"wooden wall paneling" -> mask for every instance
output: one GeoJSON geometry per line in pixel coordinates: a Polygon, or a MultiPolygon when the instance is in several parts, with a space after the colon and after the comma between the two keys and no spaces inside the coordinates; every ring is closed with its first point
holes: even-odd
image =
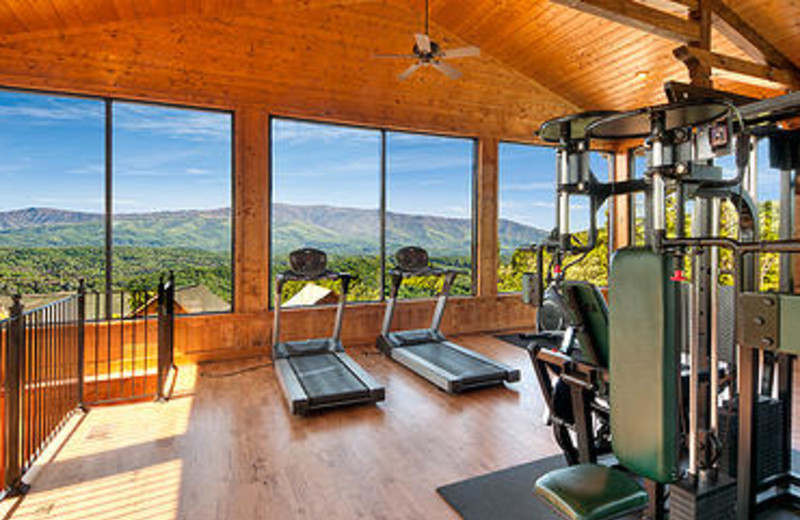
{"type": "MultiPolygon", "coordinates": [[[[617,195],[612,198],[612,204],[614,204],[613,235],[614,242],[612,246],[614,250],[631,245],[632,241],[630,234],[630,227],[629,222],[631,202],[631,195],[617,195]]],[[[630,162],[627,150],[620,149],[614,156],[615,166],[614,171],[615,181],[619,181],[631,179],[630,162]]]]}
{"type": "MultiPolygon", "coordinates": [[[[548,118],[575,111],[576,107],[518,72],[506,69],[490,57],[458,61],[465,78],[456,83],[429,69],[402,83],[395,77],[405,64],[371,58],[374,52],[400,52],[408,47],[418,22],[410,12],[382,5],[311,11],[277,7],[267,16],[202,20],[189,17],[109,24],[94,28],[38,34],[34,37],[0,37],[0,85],[67,91],[226,108],[248,105],[274,113],[412,130],[530,140],[530,129],[548,118]],[[420,103],[419,90],[425,91],[425,103],[420,103]],[[305,13],[305,24],[295,23],[305,13]]],[[[447,40],[454,46],[464,43],[452,37],[447,40]]]]}
{"type": "Polygon", "coordinates": [[[248,313],[266,311],[269,299],[269,236],[270,216],[269,131],[269,118],[265,111],[245,106],[235,112],[235,154],[236,160],[234,188],[235,198],[235,216],[234,265],[235,297],[234,308],[237,312],[248,313]]]}
{"type": "Polygon", "coordinates": [[[476,256],[477,280],[477,296],[491,296],[497,294],[497,286],[499,258],[498,215],[498,178],[499,140],[491,138],[479,138],[478,143],[477,187],[476,192],[477,241],[476,256]]]}

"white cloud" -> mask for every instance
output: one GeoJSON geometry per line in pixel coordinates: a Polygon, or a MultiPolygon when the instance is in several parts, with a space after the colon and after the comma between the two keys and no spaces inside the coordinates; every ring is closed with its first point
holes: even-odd
{"type": "Polygon", "coordinates": [[[84,100],[79,101],[64,99],[42,98],[45,103],[13,105],[0,105],[0,118],[24,118],[31,122],[46,123],[69,121],[97,119],[103,116],[104,110],[103,105],[99,102],[88,102],[84,100]]]}
{"type": "Polygon", "coordinates": [[[231,135],[231,128],[230,117],[224,114],[184,109],[159,107],[147,105],[127,104],[114,104],[114,124],[117,129],[135,132],[155,134],[174,139],[203,140],[212,139],[229,139],[231,135]]]}
{"type": "Polygon", "coordinates": [[[375,130],[325,124],[312,123],[303,121],[281,120],[276,120],[273,127],[273,139],[282,144],[296,145],[307,144],[321,144],[341,141],[380,144],[380,132],[375,130]]]}

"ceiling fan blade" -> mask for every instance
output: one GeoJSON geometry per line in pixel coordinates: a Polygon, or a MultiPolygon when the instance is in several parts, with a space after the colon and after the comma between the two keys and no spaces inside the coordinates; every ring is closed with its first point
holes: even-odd
{"type": "Polygon", "coordinates": [[[480,56],[480,51],[479,47],[473,46],[468,46],[444,51],[440,54],[442,58],[453,59],[460,58],[475,57],[480,56]]]}
{"type": "Polygon", "coordinates": [[[405,80],[413,74],[416,70],[422,66],[422,64],[418,62],[413,64],[403,72],[402,73],[398,75],[398,78],[401,82],[405,80]]]}
{"type": "Polygon", "coordinates": [[[431,52],[431,40],[427,34],[416,33],[415,36],[417,49],[423,54],[427,54],[427,53],[431,52]]]}
{"type": "Polygon", "coordinates": [[[417,59],[418,57],[413,54],[373,54],[372,58],[381,59],[417,59]]]}
{"type": "Polygon", "coordinates": [[[455,80],[459,79],[463,75],[460,71],[454,67],[444,62],[438,61],[432,63],[433,67],[435,68],[448,77],[455,80]]]}

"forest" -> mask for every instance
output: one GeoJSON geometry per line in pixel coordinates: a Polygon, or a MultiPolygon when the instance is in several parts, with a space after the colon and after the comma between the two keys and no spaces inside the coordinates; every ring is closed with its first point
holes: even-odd
{"type": "MultiPolygon", "coordinates": [[[[117,245],[113,251],[113,288],[133,291],[154,288],[160,276],[171,270],[175,273],[177,286],[203,285],[228,302],[232,302],[232,258],[229,252],[182,247],[131,246],[117,245]]],[[[105,262],[103,248],[94,246],[40,247],[1,246],[0,251],[0,292],[7,295],[18,292],[25,294],[46,294],[74,290],[79,279],[84,279],[89,291],[102,291],[105,283],[105,262]]],[[[379,255],[355,254],[332,254],[329,258],[329,268],[347,272],[354,276],[350,292],[350,301],[379,301],[381,297],[381,263],[379,255]]],[[[608,231],[603,227],[599,230],[597,247],[567,271],[567,278],[588,281],[600,286],[607,285],[608,267],[608,231]]],[[[503,292],[521,291],[522,274],[533,270],[534,260],[532,253],[518,251],[508,254],[509,247],[501,251],[498,275],[498,291],[503,292]]],[[[432,257],[433,265],[459,270],[463,275],[457,277],[451,294],[458,296],[472,294],[472,262],[470,256],[442,255],[432,257]]],[[[406,279],[400,294],[400,298],[431,297],[441,288],[441,279],[427,277],[406,279]]],[[[775,201],[768,201],[758,205],[762,240],[777,239],[779,207],[775,201]]],[[[773,290],[778,288],[779,264],[777,254],[761,255],[759,277],[762,289],[773,290]]],[[[736,211],[729,203],[723,206],[721,223],[723,236],[735,237],[737,224],[736,211]]],[[[722,283],[731,283],[732,258],[729,252],[722,251],[721,258],[722,283]]],[[[271,277],[288,268],[288,256],[280,253],[271,264],[271,277]]],[[[303,288],[300,283],[289,283],[284,289],[284,302],[303,288]]],[[[637,244],[643,241],[643,220],[637,219],[637,244]]],[[[674,212],[670,212],[669,225],[673,233],[675,226],[674,212]]],[[[337,284],[330,282],[318,282],[338,292],[337,284]]],[[[387,258],[387,271],[393,267],[392,260],[387,258]]],[[[383,289],[388,295],[389,275],[383,289]]],[[[581,240],[586,240],[586,232],[577,234],[581,240]]],[[[687,228],[691,228],[691,217],[687,216],[687,228]]],[[[575,259],[566,258],[564,266],[575,259]]]]}

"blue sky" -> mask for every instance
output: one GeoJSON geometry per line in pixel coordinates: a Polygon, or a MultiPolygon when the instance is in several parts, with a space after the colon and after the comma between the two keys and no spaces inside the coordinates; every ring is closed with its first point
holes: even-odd
{"type": "MultiPolygon", "coordinates": [[[[501,143],[499,162],[499,210],[501,218],[510,220],[550,231],[555,226],[555,200],[554,196],[555,184],[556,150],[551,147],[509,143],[501,143]]],[[[581,197],[573,197],[571,204],[571,230],[587,229],[589,225],[588,199],[581,197]]],[[[604,155],[592,152],[590,156],[590,168],[599,180],[604,181],[608,180],[608,165],[604,155]]],[[[598,225],[603,225],[606,219],[604,205],[598,213],[598,225]]]]}
{"type": "MultiPolygon", "coordinates": [[[[231,117],[227,114],[138,104],[114,103],[114,129],[115,213],[127,213],[163,210],[220,208],[231,206],[231,117]]],[[[0,191],[0,210],[39,206],[93,212],[103,212],[104,174],[104,105],[102,101],[0,91],[0,176],[10,188],[0,191]]]]}
{"type": "MultiPolygon", "coordinates": [[[[231,202],[231,118],[229,114],[128,103],[114,103],[114,131],[115,211],[119,213],[227,207],[231,202]]],[[[0,191],[0,211],[38,205],[99,213],[103,209],[104,109],[102,101],[14,92],[0,91],[0,177],[10,189],[0,191]]],[[[379,207],[380,157],[380,131],[289,120],[273,120],[274,172],[274,201],[298,204],[321,204],[372,209],[379,207]]],[[[387,138],[387,202],[389,211],[467,218],[471,211],[473,140],[389,132],[387,138]]],[[[554,151],[550,148],[504,143],[500,147],[500,217],[546,229],[553,227],[554,151]]],[[[769,167],[765,140],[759,145],[759,199],[777,199],[779,173],[769,167]]],[[[573,229],[584,228],[588,220],[586,202],[578,199],[574,206],[573,229]]],[[[598,153],[592,156],[592,169],[600,179],[607,179],[606,165],[598,153]]],[[[732,161],[722,160],[727,176],[732,161]]],[[[605,208],[600,212],[601,222],[605,220],[605,208]]]]}
{"type": "MultiPolygon", "coordinates": [[[[320,124],[293,120],[275,119],[273,123],[273,202],[307,205],[329,205],[378,210],[380,203],[381,147],[381,132],[376,130],[320,124]]],[[[473,140],[394,132],[387,134],[387,209],[393,212],[467,218],[471,211],[473,140]]]]}

